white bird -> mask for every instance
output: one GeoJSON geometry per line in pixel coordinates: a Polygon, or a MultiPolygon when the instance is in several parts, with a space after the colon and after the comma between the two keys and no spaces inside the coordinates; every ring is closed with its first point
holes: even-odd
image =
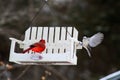
{"type": "Polygon", "coordinates": [[[96,34],[91,37],[88,37],[84,36],[82,42],[82,47],[84,47],[87,51],[90,58],[91,56],[89,49],[91,49],[91,47],[95,47],[101,43],[104,37],[103,33],[100,33],[100,32],[96,34]]]}

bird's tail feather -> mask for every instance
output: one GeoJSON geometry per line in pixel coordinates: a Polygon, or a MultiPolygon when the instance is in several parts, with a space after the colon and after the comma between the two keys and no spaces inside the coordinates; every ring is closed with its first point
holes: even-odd
{"type": "Polygon", "coordinates": [[[25,50],[21,53],[25,53],[32,49],[33,48],[29,48],[25,50]]]}
{"type": "Polygon", "coordinates": [[[91,56],[91,54],[88,48],[84,47],[86,50],[89,56],[90,58],[91,56]]]}

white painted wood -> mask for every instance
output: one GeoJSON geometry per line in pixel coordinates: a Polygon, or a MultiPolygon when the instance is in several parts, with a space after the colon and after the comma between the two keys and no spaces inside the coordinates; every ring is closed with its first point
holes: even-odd
{"type": "Polygon", "coordinates": [[[36,40],[36,36],[37,32],[36,34],[37,30],[37,27],[32,27],[31,36],[31,40],[34,41],[36,40]]]}
{"type": "Polygon", "coordinates": [[[32,27],[29,27],[25,32],[25,38],[24,42],[25,44],[23,50],[27,49],[27,47],[28,49],[30,45],[34,43],[35,42],[30,40],[31,35],[32,27]]]}
{"type": "MultiPolygon", "coordinates": [[[[48,27],[44,27],[43,31],[44,29],[43,34],[43,38],[46,42],[47,44],[48,39],[47,41],[48,37],[48,27]]],[[[41,53],[46,53],[46,48],[45,50],[41,53]]]]}
{"type": "Polygon", "coordinates": [[[64,53],[65,48],[64,47],[65,44],[64,43],[66,35],[66,27],[61,27],[61,41],[63,41],[63,44],[61,44],[60,51],[60,53],[64,53]]]}
{"type": "Polygon", "coordinates": [[[78,32],[76,28],[74,28],[73,33],[73,38],[77,40],[78,40],[78,32]]]}
{"type": "MultiPolygon", "coordinates": [[[[54,53],[58,53],[59,46],[58,48],[57,44],[59,42],[60,32],[60,27],[55,27],[55,42],[54,49],[54,53]]],[[[60,45],[59,43],[58,45],[60,45]]]]}
{"type": "Polygon", "coordinates": [[[61,27],[61,40],[65,40],[66,34],[66,27],[61,27]]]}
{"type": "Polygon", "coordinates": [[[49,28],[49,43],[53,43],[54,30],[54,27],[50,27],[52,28],[49,28]]]}
{"type": "Polygon", "coordinates": [[[31,27],[29,28],[25,31],[25,41],[28,41],[30,37],[30,33],[31,27]]]}
{"type": "MultiPolygon", "coordinates": [[[[49,46],[52,42],[53,43],[54,30],[54,27],[50,27],[49,30],[49,41],[48,39],[49,46]]],[[[48,53],[52,53],[53,48],[49,47],[46,49],[48,49],[48,53]]]]}
{"type": "Polygon", "coordinates": [[[45,63],[49,65],[50,63],[50,66],[52,62],[52,65],[77,65],[75,64],[70,62],[67,58],[69,55],[69,53],[59,54],[17,54],[15,52],[11,59],[11,61],[16,61],[14,62],[20,63],[25,65],[29,65],[25,63],[28,62],[30,63],[28,64],[41,63],[45,63]],[[34,56],[38,57],[38,59],[36,58],[37,59],[33,59],[33,55],[34,56]],[[42,59],[39,59],[39,57],[42,56],[42,59]]]}
{"type": "Polygon", "coordinates": [[[15,43],[17,42],[13,41],[11,43],[10,53],[14,53],[15,49],[15,43]]]}
{"type": "Polygon", "coordinates": [[[68,27],[67,30],[67,36],[66,33],[66,27],[61,27],[61,34],[60,31],[60,27],[32,27],[32,30],[31,27],[27,29],[25,33],[25,39],[26,40],[22,41],[12,38],[10,38],[12,42],[11,43],[10,53],[10,57],[9,61],[14,62],[21,64],[29,65],[30,63],[30,65],[35,64],[35,65],[45,63],[45,64],[60,65],[76,65],[77,63],[76,51],[76,47],[73,46],[76,46],[75,41],[76,40],[77,40],[78,35],[78,31],[74,28],[73,34],[73,38],[69,38],[71,37],[70,34],[72,35],[72,27],[68,27]],[[34,43],[42,38],[42,33],[43,35],[43,39],[47,40],[46,41],[46,48],[48,53],[46,55],[46,49],[43,53],[45,54],[34,54],[30,53],[28,54],[16,53],[15,50],[15,46],[16,42],[21,45],[22,44],[24,44],[22,48],[26,49],[27,48],[33,43],[34,43]],[[38,60],[31,59],[32,55],[33,56],[37,57],[42,56],[42,59],[38,59],[38,60]],[[48,35],[49,37],[49,39],[47,43],[48,35]],[[58,49],[60,50],[58,55],[58,49]],[[52,50],[54,50],[54,53],[52,53],[52,50]],[[49,30],[49,34],[48,33],[48,28],[49,30]],[[31,38],[30,40],[30,36],[31,34],[31,38]],[[59,41],[60,36],[61,38],[59,41]],[[67,38],[67,39],[65,38],[66,36],[67,38]],[[55,28],[55,33],[54,31],[55,28]],[[63,51],[66,50],[65,52],[63,51]],[[37,35],[37,39],[36,37],[37,35]]]}
{"type": "Polygon", "coordinates": [[[72,27],[68,27],[67,30],[67,39],[70,39],[72,36],[72,27]]]}
{"type": "Polygon", "coordinates": [[[47,41],[48,33],[48,27],[44,27],[43,35],[43,39],[46,41],[47,41]]]}
{"type": "Polygon", "coordinates": [[[73,48],[72,50],[73,46],[73,40],[70,40],[72,36],[72,27],[68,27],[67,30],[67,40],[69,41],[69,45],[67,46],[70,46],[66,48],[66,52],[70,52],[68,57],[70,61],[74,60],[72,58],[73,48]]]}
{"type": "Polygon", "coordinates": [[[82,49],[83,47],[82,46],[82,42],[80,41],[76,41],[76,49],[82,49]]]}
{"type": "Polygon", "coordinates": [[[58,42],[59,41],[60,31],[60,27],[55,27],[55,42],[58,42]]]}
{"type": "Polygon", "coordinates": [[[76,28],[74,26],[73,33],[73,39],[74,37],[73,41],[72,45],[73,45],[71,48],[73,52],[71,52],[71,54],[72,58],[76,58],[76,47],[77,45],[75,40],[74,42],[74,38],[76,40],[78,40],[78,32],[76,28]]]}
{"type": "Polygon", "coordinates": [[[23,41],[13,38],[8,38],[11,40],[16,42],[20,44],[24,42],[23,41]]]}
{"type": "Polygon", "coordinates": [[[17,43],[21,46],[19,47],[23,49],[24,47],[24,42],[20,40],[13,38],[8,38],[12,41],[18,42],[17,43]]]}
{"type": "Polygon", "coordinates": [[[42,36],[42,28],[44,27],[38,27],[37,38],[37,40],[40,40],[42,36]]]}

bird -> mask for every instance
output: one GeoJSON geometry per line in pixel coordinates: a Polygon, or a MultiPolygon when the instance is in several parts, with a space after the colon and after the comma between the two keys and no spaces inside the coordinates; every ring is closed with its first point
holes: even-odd
{"type": "Polygon", "coordinates": [[[39,40],[41,41],[35,43],[31,45],[30,45],[28,49],[23,50],[23,53],[25,53],[29,51],[29,50],[33,50],[31,51],[38,53],[42,53],[45,49],[46,48],[45,43],[46,43],[44,39],[39,40]]]}
{"type": "Polygon", "coordinates": [[[97,33],[93,35],[94,36],[88,37],[84,36],[82,42],[83,43],[79,43],[83,45],[81,46],[86,49],[89,56],[90,58],[91,56],[90,52],[91,48],[91,47],[95,47],[99,45],[103,40],[104,36],[104,34],[100,32],[97,33]]]}

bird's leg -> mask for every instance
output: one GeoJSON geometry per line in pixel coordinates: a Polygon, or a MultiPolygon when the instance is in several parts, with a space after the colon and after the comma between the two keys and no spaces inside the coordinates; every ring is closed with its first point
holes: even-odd
{"type": "Polygon", "coordinates": [[[32,51],[31,53],[33,54],[35,52],[32,51]]]}

